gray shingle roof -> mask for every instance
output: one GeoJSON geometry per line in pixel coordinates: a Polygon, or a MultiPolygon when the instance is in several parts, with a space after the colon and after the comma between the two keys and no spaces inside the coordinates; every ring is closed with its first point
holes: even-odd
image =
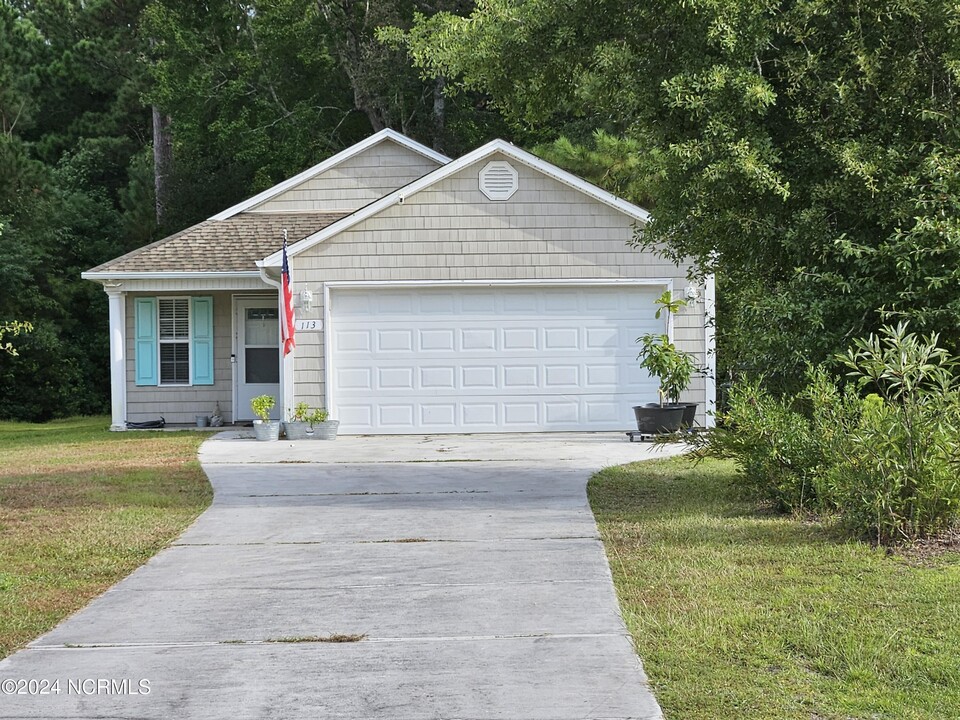
{"type": "Polygon", "coordinates": [[[212,272],[255,271],[257,262],[281,248],[284,228],[288,230],[288,246],[313,234],[345,216],[345,213],[263,213],[245,212],[221,221],[209,219],[175,234],[92,268],[89,272],[212,272]]]}

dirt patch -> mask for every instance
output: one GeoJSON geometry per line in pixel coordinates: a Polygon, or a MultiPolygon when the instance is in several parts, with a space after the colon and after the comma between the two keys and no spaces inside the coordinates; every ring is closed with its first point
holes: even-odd
{"type": "Polygon", "coordinates": [[[941,565],[946,556],[956,554],[956,560],[960,562],[960,527],[932,536],[890,549],[891,554],[899,556],[913,566],[934,566],[941,565]]]}

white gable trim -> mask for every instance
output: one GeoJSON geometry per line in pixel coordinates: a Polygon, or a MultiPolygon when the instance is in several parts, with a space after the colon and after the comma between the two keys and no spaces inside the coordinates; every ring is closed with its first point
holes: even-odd
{"type": "Polygon", "coordinates": [[[212,220],[224,220],[264,202],[336,166],[385,140],[389,140],[428,158],[442,165],[449,163],[451,159],[391,129],[386,128],[316,165],[254,196],[211,217],[212,220]]]}
{"type": "MultiPolygon", "coordinates": [[[[497,139],[441,167],[419,179],[391,193],[288,247],[288,256],[296,255],[410,197],[420,191],[495,153],[500,153],[541,173],[573,188],[619,211],[645,225],[651,217],[647,211],[588,182],[507,142],[497,139]]],[[[278,251],[257,264],[264,267],[279,267],[282,261],[282,251],[278,251]]]]}

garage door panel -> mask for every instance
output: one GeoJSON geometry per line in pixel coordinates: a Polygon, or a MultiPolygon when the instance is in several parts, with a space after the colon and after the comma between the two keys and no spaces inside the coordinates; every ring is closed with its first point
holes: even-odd
{"type": "Polygon", "coordinates": [[[545,401],[543,405],[545,410],[545,420],[548,425],[580,424],[580,407],[578,402],[564,401],[545,401]]]}
{"type": "Polygon", "coordinates": [[[372,345],[371,338],[373,330],[367,330],[361,331],[355,330],[336,330],[333,339],[335,352],[359,352],[366,353],[370,352],[372,345]]]}
{"type": "Polygon", "coordinates": [[[503,365],[503,388],[510,392],[520,392],[539,388],[539,367],[536,365],[503,365]]]}
{"type": "Polygon", "coordinates": [[[585,330],[585,348],[591,350],[595,350],[616,349],[620,347],[620,337],[621,333],[619,329],[615,327],[587,327],[585,330]]]}
{"type": "Polygon", "coordinates": [[[340,403],[337,407],[337,415],[340,422],[341,426],[354,428],[354,432],[361,432],[374,429],[373,418],[373,407],[369,404],[340,403]]]}
{"type": "Polygon", "coordinates": [[[468,392],[472,392],[478,390],[498,390],[499,388],[497,381],[498,367],[491,365],[466,365],[461,367],[460,382],[460,388],[468,392]]]}
{"type": "Polygon", "coordinates": [[[495,312],[497,308],[497,296],[488,292],[480,292],[467,290],[458,296],[459,304],[459,313],[461,316],[473,314],[479,314],[486,317],[495,312]]]}
{"type": "Polygon", "coordinates": [[[461,420],[461,425],[467,430],[490,429],[496,429],[498,425],[497,410],[497,404],[489,402],[483,403],[471,401],[463,401],[461,404],[462,411],[461,420]]]}
{"type": "Polygon", "coordinates": [[[378,423],[380,427],[396,429],[400,431],[408,431],[416,427],[414,420],[416,409],[415,404],[411,402],[409,403],[382,403],[377,406],[378,423]]]}
{"type": "Polygon", "coordinates": [[[463,351],[478,352],[488,351],[492,352],[496,352],[498,348],[496,343],[497,333],[494,329],[487,328],[460,329],[460,346],[463,351]]]}
{"type": "Polygon", "coordinates": [[[413,340],[413,331],[405,329],[386,329],[375,331],[377,340],[376,346],[379,352],[404,351],[412,352],[414,347],[413,340]]]}
{"type": "Polygon", "coordinates": [[[536,314],[538,310],[537,294],[533,291],[523,291],[511,290],[503,293],[500,296],[502,310],[504,313],[511,314],[521,313],[526,314],[536,314]]]}
{"type": "Polygon", "coordinates": [[[415,389],[414,382],[414,376],[415,372],[413,367],[395,367],[391,368],[379,368],[377,374],[378,379],[377,388],[384,390],[411,390],[415,389]]]}
{"type": "Polygon", "coordinates": [[[521,401],[519,402],[507,402],[503,404],[503,424],[506,428],[535,426],[539,426],[539,411],[540,407],[537,402],[521,401]]]}
{"type": "Polygon", "coordinates": [[[619,385],[619,369],[618,365],[610,363],[597,364],[589,363],[584,366],[585,371],[584,378],[584,387],[592,390],[601,389],[605,389],[609,392],[614,390],[619,385]]]}
{"type": "Polygon", "coordinates": [[[375,433],[605,430],[630,428],[633,405],[656,399],[656,383],[638,365],[635,338],[648,332],[663,332],[665,321],[653,319],[653,300],[662,291],[657,288],[572,287],[568,288],[495,288],[372,290],[334,290],[331,300],[331,387],[333,411],[341,421],[341,432],[375,433]]]}
{"type": "Polygon", "coordinates": [[[376,300],[375,304],[379,315],[411,315],[414,310],[414,302],[416,296],[408,292],[397,292],[381,291],[375,294],[376,300]]]}
{"type": "Polygon", "coordinates": [[[453,402],[447,403],[425,403],[420,405],[420,424],[423,426],[436,426],[452,428],[457,428],[457,405],[453,402]]]}
{"type": "Polygon", "coordinates": [[[457,369],[452,366],[423,367],[419,367],[420,387],[424,389],[431,389],[454,390],[457,388],[456,383],[457,369]]]}
{"type": "Polygon", "coordinates": [[[451,328],[444,328],[440,329],[423,329],[418,332],[419,342],[419,349],[426,352],[445,351],[453,351],[455,348],[454,342],[455,330],[451,328]]]}
{"type": "Polygon", "coordinates": [[[456,299],[454,293],[442,292],[439,291],[428,294],[421,293],[417,297],[420,303],[418,303],[421,314],[428,315],[434,315],[438,314],[448,316],[456,313],[458,309],[456,303],[456,299]]]}
{"type": "Polygon", "coordinates": [[[546,365],[544,368],[544,388],[549,389],[561,388],[568,389],[577,389],[580,385],[580,367],[577,365],[546,365]]]}
{"type": "Polygon", "coordinates": [[[543,346],[545,350],[580,350],[580,329],[575,327],[569,328],[547,328],[543,330],[544,335],[543,346]]]}
{"type": "Polygon", "coordinates": [[[373,386],[373,374],[371,368],[335,368],[335,373],[338,387],[347,390],[372,390],[373,386]]]}
{"type": "Polygon", "coordinates": [[[585,399],[584,404],[586,412],[586,418],[588,423],[604,423],[616,421],[624,414],[622,411],[622,404],[608,399],[585,399]]]}
{"type": "Polygon", "coordinates": [[[504,328],[502,331],[502,347],[504,351],[536,351],[539,349],[537,328],[526,327],[524,328],[504,328]]]}

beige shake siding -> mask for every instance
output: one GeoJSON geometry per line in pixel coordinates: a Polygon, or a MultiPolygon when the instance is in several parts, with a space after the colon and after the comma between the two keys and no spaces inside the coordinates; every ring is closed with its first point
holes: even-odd
{"type": "MultiPolygon", "coordinates": [[[[688,283],[684,271],[654,255],[627,247],[634,232],[633,219],[615,209],[510,158],[494,155],[474,164],[290,259],[297,289],[311,288],[317,301],[313,317],[322,317],[323,283],[337,281],[594,279],[599,278],[672,278],[675,296],[681,296],[688,283]],[[490,201],[478,190],[478,171],[490,160],[506,160],[519,172],[519,189],[508,201],[490,201]]],[[[317,406],[325,404],[323,333],[299,334],[295,365],[295,398],[317,406]]],[[[696,354],[704,362],[704,304],[702,300],[684,309],[675,319],[675,337],[680,347],[696,354]]],[[[703,379],[696,379],[684,399],[700,402],[700,422],[704,422],[703,379]]],[[[657,398],[636,398],[639,405],[657,398]]]]}
{"type": "Polygon", "coordinates": [[[170,423],[194,423],[196,414],[211,415],[218,400],[225,422],[232,422],[232,369],[230,359],[232,351],[232,292],[197,292],[193,293],[129,293],[126,298],[127,419],[136,422],[157,419],[162,416],[170,423]],[[192,295],[213,296],[214,316],[214,385],[182,387],[137,386],[135,382],[134,311],[134,299],[138,297],[163,297],[192,295]]]}
{"type": "Polygon", "coordinates": [[[250,212],[346,212],[355,210],[435,170],[439,164],[409,149],[389,141],[385,141],[366,151],[348,159],[323,173],[251,209],[250,212]]]}

